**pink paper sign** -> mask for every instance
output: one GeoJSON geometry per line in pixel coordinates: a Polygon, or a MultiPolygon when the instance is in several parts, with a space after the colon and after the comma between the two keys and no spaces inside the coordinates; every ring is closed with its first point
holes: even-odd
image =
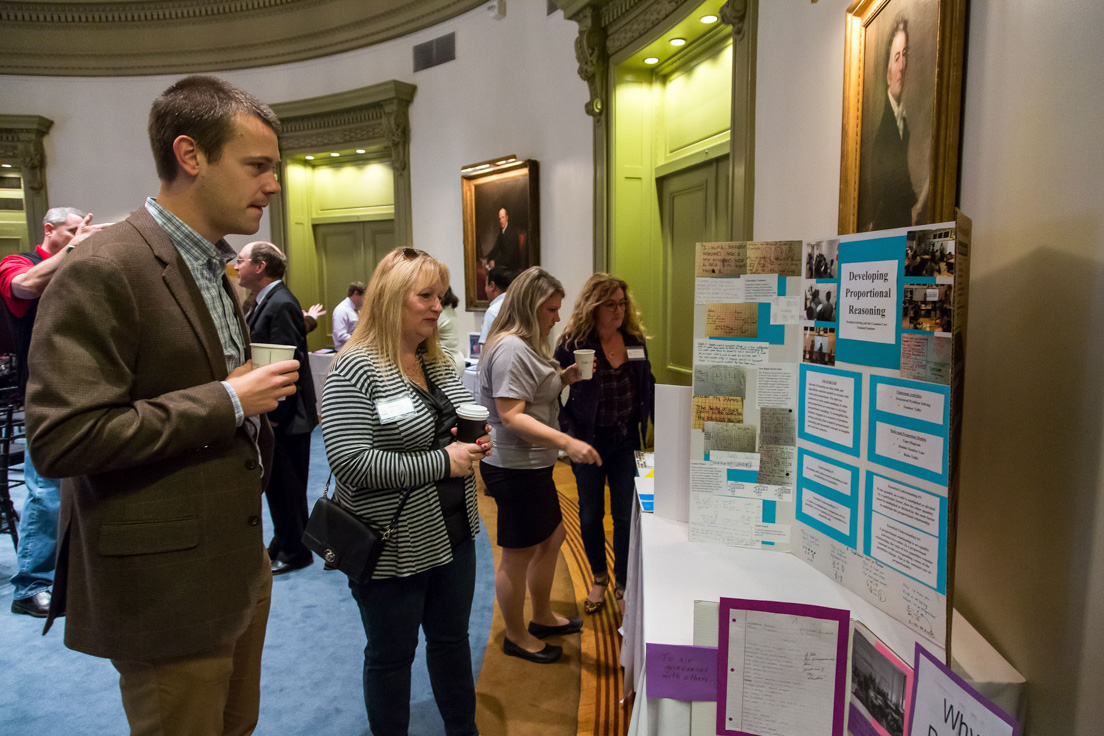
{"type": "Polygon", "coordinates": [[[646,647],[646,663],[647,695],[651,698],[668,698],[685,701],[715,701],[717,694],[716,674],[717,660],[717,647],[665,645],[648,643],[646,647]]]}

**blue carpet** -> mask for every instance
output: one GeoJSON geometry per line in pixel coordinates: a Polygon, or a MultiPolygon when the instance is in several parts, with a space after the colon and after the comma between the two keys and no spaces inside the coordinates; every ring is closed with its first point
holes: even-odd
{"type": "MultiPolygon", "coordinates": [[[[318,559],[304,570],[275,578],[262,667],[262,694],[257,735],[369,734],[361,687],[364,635],[357,608],[342,573],[324,571],[318,559]]],[[[68,650],[63,643],[61,621],[43,638],[41,620],[9,613],[12,591],[10,580],[17,564],[9,536],[0,537],[0,734],[119,734],[128,730],[118,691],[118,676],[110,662],[68,650]]],[[[493,557],[485,529],[477,538],[477,575],[470,629],[473,668],[477,680],[491,626],[494,597],[493,557]]],[[[411,736],[434,736],[444,733],[425,668],[424,647],[420,645],[412,673],[411,736]]],[[[320,495],[328,473],[321,431],[313,435],[309,505],[320,495]]],[[[21,507],[25,494],[21,486],[11,492],[17,508],[21,507]]],[[[271,527],[266,504],[265,509],[266,541],[271,527]]]]}

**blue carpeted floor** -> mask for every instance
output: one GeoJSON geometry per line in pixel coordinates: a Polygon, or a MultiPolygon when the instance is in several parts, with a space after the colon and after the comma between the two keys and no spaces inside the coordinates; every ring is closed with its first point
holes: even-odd
{"type": "MultiPolygon", "coordinates": [[[[275,578],[263,663],[261,709],[257,735],[368,735],[361,680],[364,634],[357,609],[342,573],[324,571],[319,560],[307,569],[275,578]]],[[[68,650],[63,645],[61,621],[43,638],[41,619],[10,614],[15,555],[9,536],[0,537],[0,734],[11,736],[22,734],[118,734],[128,732],[118,692],[117,674],[110,662],[68,650]]],[[[493,560],[486,532],[477,536],[477,581],[470,628],[473,666],[477,680],[490,629],[494,596],[493,560]]],[[[424,649],[420,646],[412,673],[411,736],[434,736],[444,733],[425,670],[424,649]]],[[[309,506],[320,496],[328,471],[320,429],[313,437],[309,506]]],[[[11,492],[17,508],[21,508],[24,492],[21,486],[11,492]]],[[[265,530],[272,529],[265,507],[265,530]]]]}

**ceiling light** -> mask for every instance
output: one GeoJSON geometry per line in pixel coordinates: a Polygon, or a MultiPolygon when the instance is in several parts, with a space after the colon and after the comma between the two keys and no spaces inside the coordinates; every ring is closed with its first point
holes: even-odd
{"type": "Polygon", "coordinates": [[[329,155],[332,157],[339,157],[340,155],[340,153],[335,152],[331,152],[329,155]]]}
{"type": "Polygon", "coordinates": [[[365,149],[356,149],[355,153],[356,152],[358,154],[362,154],[366,153],[365,149]]]}
{"type": "Polygon", "coordinates": [[[686,44],[686,39],[682,38],[672,38],[670,41],[671,46],[680,47],[686,44]]]}
{"type": "Polygon", "coordinates": [[[656,64],[660,61],[658,57],[647,57],[643,60],[645,64],[652,65],[656,64]]]}
{"type": "Polygon", "coordinates": [[[701,22],[707,24],[711,24],[717,22],[719,16],[710,14],[701,17],[701,22]]]}
{"type": "Polygon", "coordinates": [[[12,165],[10,164],[0,164],[0,167],[5,168],[12,168],[12,165]]]}
{"type": "Polygon", "coordinates": [[[316,158],[312,155],[306,155],[305,158],[307,160],[313,160],[316,158]]]}

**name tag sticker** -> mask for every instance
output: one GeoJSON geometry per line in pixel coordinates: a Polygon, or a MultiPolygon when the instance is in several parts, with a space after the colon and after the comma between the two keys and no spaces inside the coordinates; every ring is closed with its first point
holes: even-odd
{"type": "Polygon", "coordinates": [[[645,360],[645,349],[642,347],[627,347],[627,359],[631,361],[645,360]]]}
{"type": "Polygon", "coordinates": [[[403,417],[413,413],[415,410],[414,404],[409,396],[402,396],[395,398],[377,401],[377,409],[381,424],[387,424],[392,423],[403,417]]]}

